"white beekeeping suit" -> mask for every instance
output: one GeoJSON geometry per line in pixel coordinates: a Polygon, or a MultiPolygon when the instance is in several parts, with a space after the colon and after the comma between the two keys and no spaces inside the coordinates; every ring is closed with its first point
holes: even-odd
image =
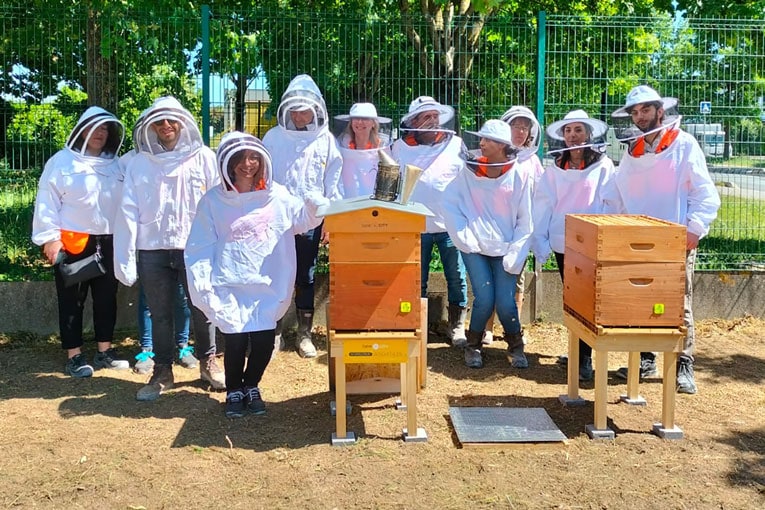
{"type": "Polygon", "coordinates": [[[204,145],[197,125],[191,114],[173,97],[164,97],[156,100],[152,106],[147,110],[135,141],[138,152],[130,161],[126,169],[122,200],[115,229],[115,274],[124,285],[131,285],[137,280],[136,257],[137,250],[184,250],[198,202],[207,191],[219,183],[219,176],[216,167],[215,154],[204,145]],[[167,151],[161,145],[154,130],[150,128],[151,124],[166,119],[181,122],[180,138],[173,150],[167,151]]]}
{"type": "Polygon", "coordinates": [[[292,195],[280,184],[273,182],[270,155],[260,141],[252,135],[235,132],[225,136],[219,145],[217,158],[222,182],[203,197],[193,223],[184,254],[192,302],[224,333],[234,333],[274,329],[277,321],[287,312],[292,295],[296,270],[294,235],[315,228],[322,220],[315,215],[317,207],[330,202],[316,191],[309,192],[306,202],[292,195]],[[241,150],[251,150],[258,154],[264,163],[265,188],[242,193],[235,188],[227,170],[231,158],[241,150]]]}
{"type": "Polygon", "coordinates": [[[277,111],[278,125],[268,131],[262,141],[272,158],[274,181],[285,186],[293,195],[304,198],[309,191],[318,191],[329,200],[337,200],[342,198],[339,187],[340,176],[342,168],[342,157],[336,146],[336,140],[329,130],[327,109],[319,88],[309,75],[298,75],[291,81],[283,95],[277,111]],[[313,116],[309,124],[302,129],[297,129],[289,112],[310,110],[313,116]]]}
{"type": "Polygon", "coordinates": [[[90,107],[82,115],[70,135],[65,148],[59,151],[47,161],[40,179],[35,205],[32,239],[34,243],[41,246],[49,242],[61,240],[61,230],[87,234],[112,234],[121,190],[121,175],[117,156],[123,140],[124,130],[122,124],[114,115],[99,107],[90,107]],[[108,138],[101,154],[96,156],[86,154],[88,140],[96,128],[105,124],[108,130],[108,138]],[[82,133],[90,127],[90,132],[84,140],[79,140],[82,133]]]}

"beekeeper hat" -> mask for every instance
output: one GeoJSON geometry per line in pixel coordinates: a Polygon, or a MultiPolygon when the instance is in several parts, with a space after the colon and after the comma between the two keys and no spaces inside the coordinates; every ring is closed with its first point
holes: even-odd
{"type": "Polygon", "coordinates": [[[480,138],[486,138],[503,144],[512,145],[512,134],[510,126],[501,120],[494,119],[486,121],[478,132],[470,131],[465,132],[475,135],[480,138]]]}
{"type": "Polygon", "coordinates": [[[612,116],[616,117],[629,115],[633,107],[640,104],[647,103],[661,103],[664,110],[668,110],[677,106],[678,99],[670,97],[662,98],[657,91],[647,85],[638,85],[630,90],[627,95],[625,105],[612,113],[612,116]]]}
{"type": "Polygon", "coordinates": [[[592,119],[584,110],[578,109],[570,112],[561,120],[554,122],[548,126],[546,130],[547,136],[554,139],[563,140],[563,130],[566,125],[573,123],[581,123],[586,125],[589,129],[591,139],[595,139],[603,137],[606,133],[608,129],[608,125],[604,122],[597,119],[592,119]]]}
{"type": "Polygon", "coordinates": [[[454,110],[449,106],[443,105],[432,97],[428,96],[420,96],[411,102],[409,108],[408,113],[402,118],[401,123],[407,126],[409,126],[411,120],[421,113],[428,111],[438,111],[439,115],[439,124],[443,126],[453,119],[454,115],[454,110]]]}

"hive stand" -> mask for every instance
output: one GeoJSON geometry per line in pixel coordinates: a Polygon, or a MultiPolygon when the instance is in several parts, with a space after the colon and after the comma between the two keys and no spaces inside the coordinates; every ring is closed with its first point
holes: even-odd
{"type": "MultiPolygon", "coordinates": [[[[405,410],[407,414],[406,426],[402,435],[405,442],[427,442],[426,430],[417,426],[417,368],[421,345],[423,345],[422,328],[412,332],[387,331],[383,332],[359,332],[351,333],[329,330],[329,341],[331,345],[331,355],[335,360],[335,395],[336,409],[347,409],[346,374],[346,365],[357,363],[383,363],[397,362],[401,363],[400,378],[400,409],[405,410]],[[417,431],[410,435],[409,431],[417,431]]],[[[331,442],[334,447],[355,443],[356,437],[354,433],[347,431],[347,422],[346,413],[335,411],[336,429],[332,436],[331,442]]]]}
{"type": "Polygon", "coordinates": [[[653,426],[652,431],[660,437],[667,439],[682,439],[683,431],[675,425],[675,388],[677,355],[683,348],[685,333],[684,328],[619,328],[593,327],[570,313],[564,312],[564,323],[569,332],[568,365],[568,393],[558,398],[566,406],[583,405],[585,401],[579,395],[579,338],[591,347],[595,356],[595,366],[594,423],[586,426],[587,435],[593,439],[614,439],[614,431],[607,427],[607,400],[608,356],[609,352],[629,352],[627,394],[621,396],[621,401],[635,405],[644,405],[645,401],[638,393],[639,371],[639,352],[656,351],[663,353],[663,375],[662,422],[653,426]]]}

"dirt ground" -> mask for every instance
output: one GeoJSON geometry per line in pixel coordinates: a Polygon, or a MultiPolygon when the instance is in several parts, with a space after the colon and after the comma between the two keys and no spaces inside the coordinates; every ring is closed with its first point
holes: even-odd
{"type": "MultiPolygon", "coordinates": [[[[460,353],[433,337],[428,345],[428,384],[418,397],[418,421],[430,438],[423,444],[404,443],[400,437],[406,415],[395,409],[393,396],[350,396],[353,406],[348,426],[360,439],[351,447],[329,446],[335,420],[330,414],[325,337],[316,335],[321,357],[307,362],[292,351],[277,354],[261,385],[269,409],[266,416],[228,420],[223,414],[224,393],[211,393],[199,383],[196,371],[176,368],[177,388],[153,403],[135,402],[134,394],[147,378],[127,372],[99,371],[92,379],[74,380],[63,376],[63,357],[55,337],[46,339],[20,334],[0,337],[0,505],[5,508],[241,508],[392,509],[399,508],[622,509],[753,509],[765,506],[765,322],[749,318],[732,321],[709,321],[698,324],[697,396],[678,395],[676,421],[686,437],[678,441],[663,440],[650,433],[652,423],[661,421],[660,379],[641,382],[640,392],[649,402],[644,408],[618,403],[625,383],[610,376],[608,395],[609,426],[617,432],[615,441],[590,441],[583,429],[592,419],[592,383],[583,384],[582,395],[591,401],[582,408],[565,408],[556,397],[566,392],[565,371],[554,362],[565,349],[565,328],[556,324],[528,325],[530,369],[512,370],[505,359],[503,341],[490,346],[483,370],[464,369],[460,353]],[[449,406],[543,407],[570,441],[554,449],[461,448],[449,418],[449,406]]],[[[626,354],[609,358],[611,372],[626,362],[626,354]]],[[[135,354],[135,341],[126,336],[119,349],[135,354]]]]}

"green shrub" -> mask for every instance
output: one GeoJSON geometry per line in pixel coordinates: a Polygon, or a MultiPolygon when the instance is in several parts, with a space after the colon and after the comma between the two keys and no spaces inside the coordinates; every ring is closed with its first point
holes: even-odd
{"type": "Polygon", "coordinates": [[[21,104],[13,106],[17,110],[7,130],[8,145],[6,157],[12,167],[17,169],[42,168],[47,160],[56,152],[64,146],[69,135],[75,124],[75,119],[66,116],[52,104],[32,105],[21,104]]]}

